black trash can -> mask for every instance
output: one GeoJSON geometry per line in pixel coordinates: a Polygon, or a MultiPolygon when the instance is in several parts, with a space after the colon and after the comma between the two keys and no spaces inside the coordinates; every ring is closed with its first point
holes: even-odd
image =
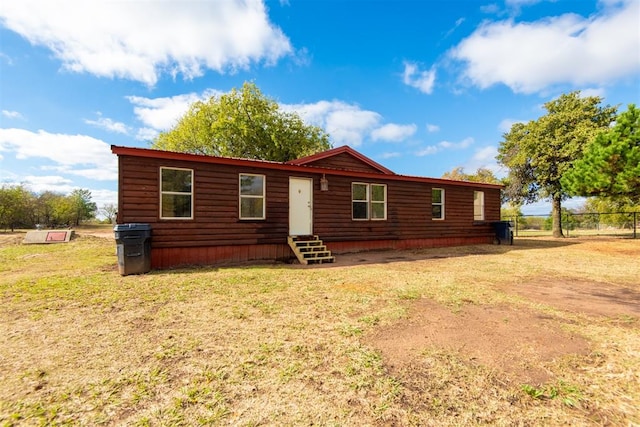
{"type": "Polygon", "coordinates": [[[121,275],[143,274],[149,272],[151,268],[151,227],[149,224],[132,223],[128,224],[118,224],[114,227],[119,271],[121,275]]]}
{"type": "Polygon", "coordinates": [[[513,245],[513,229],[512,225],[510,221],[499,221],[492,223],[495,231],[495,241],[498,245],[503,243],[506,244],[513,245]]]}

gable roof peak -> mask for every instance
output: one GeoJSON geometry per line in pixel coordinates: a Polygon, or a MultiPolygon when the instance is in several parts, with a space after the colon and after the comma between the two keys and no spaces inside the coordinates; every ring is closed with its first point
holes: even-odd
{"type": "Polygon", "coordinates": [[[383,174],[391,175],[395,175],[394,172],[360,153],[349,146],[345,145],[311,155],[286,162],[286,163],[296,165],[311,165],[317,161],[337,156],[342,154],[346,154],[376,170],[383,174]]]}

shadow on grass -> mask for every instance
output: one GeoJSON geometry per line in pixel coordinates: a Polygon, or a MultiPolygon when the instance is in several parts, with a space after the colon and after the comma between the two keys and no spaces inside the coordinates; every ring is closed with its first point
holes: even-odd
{"type": "Polygon", "coordinates": [[[296,266],[305,268],[326,268],[368,264],[384,264],[396,262],[403,262],[434,259],[441,259],[470,256],[485,255],[497,255],[513,251],[559,248],[581,243],[577,240],[540,238],[527,238],[525,239],[516,239],[513,245],[495,244],[474,245],[432,248],[399,250],[380,250],[351,253],[335,254],[336,262],[332,264],[324,264],[303,266],[302,264],[296,266]]]}

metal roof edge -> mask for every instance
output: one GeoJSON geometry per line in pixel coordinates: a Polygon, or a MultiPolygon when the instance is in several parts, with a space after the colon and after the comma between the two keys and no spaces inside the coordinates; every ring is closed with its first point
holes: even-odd
{"type": "Polygon", "coordinates": [[[236,166],[255,167],[266,169],[294,172],[322,174],[338,176],[346,176],[358,178],[364,178],[395,181],[422,182],[443,185],[463,186],[468,187],[498,189],[504,188],[504,185],[464,181],[460,181],[444,179],[396,174],[385,174],[318,167],[309,165],[260,160],[222,157],[152,149],[111,145],[111,150],[113,154],[125,156],[140,157],[182,161],[236,166]]]}

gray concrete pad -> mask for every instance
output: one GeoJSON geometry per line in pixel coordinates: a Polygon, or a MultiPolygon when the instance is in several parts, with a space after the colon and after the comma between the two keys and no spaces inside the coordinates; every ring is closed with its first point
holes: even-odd
{"type": "Polygon", "coordinates": [[[24,244],[38,244],[61,243],[65,243],[69,242],[74,233],[74,230],[33,230],[27,232],[23,241],[24,244]]]}

